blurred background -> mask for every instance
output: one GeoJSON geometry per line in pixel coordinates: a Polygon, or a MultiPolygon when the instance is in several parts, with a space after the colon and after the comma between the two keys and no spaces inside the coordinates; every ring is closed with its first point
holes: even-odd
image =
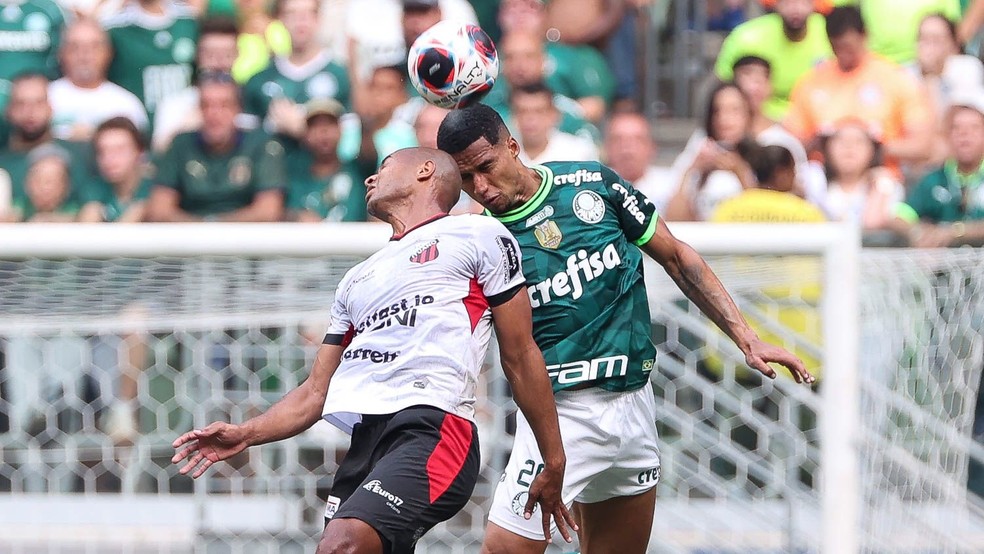
{"type": "MultiPolygon", "coordinates": [[[[427,28],[445,18],[479,23],[495,41],[500,56],[500,79],[485,100],[503,115],[529,163],[599,158],[648,195],[669,225],[715,255],[711,259],[758,332],[796,351],[822,376],[814,390],[763,382],[742,369],[742,358],[654,267],[649,270],[654,339],[662,352],[654,376],[663,439],[663,470],[652,552],[818,552],[827,538],[817,522],[832,515],[825,495],[823,399],[844,388],[860,415],[848,438],[860,484],[839,501],[856,512],[850,532],[861,550],[874,552],[979,552],[984,543],[984,408],[979,394],[984,361],[984,65],[980,63],[984,0],[0,0],[0,552],[311,552],[322,527],[323,503],[348,439],[321,424],[297,439],[259,448],[194,483],[168,464],[176,435],[216,419],[242,420],[257,414],[305,377],[322,330],[337,279],[372,251],[385,228],[367,221],[363,182],[382,158],[400,147],[433,146],[444,111],[426,104],[406,82],[406,49],[427,28]],[[831,318],[856,319],[855,342],[861,347],[849,372],[856,379],[827,386],[826,354],[857,349],[824,335],[831,318]],[[863,243],[806,248],[812,233],[790,231],[790,225],[829,222],[857,231],[863,243]],[[306,251],[251,249],[246,223],[267,223],[288,244],[319,236],[324,245],[306,251]],[[844,266],[846,282],[831,277],[841,250],[859,255],[860,271],[844,266]],[[856,309],[835,308],[838,298],[857,298],[856,309]],[[111,225],[115,223],[171,222],[185,225],[111,225]],[[721,224],[754,224],[743,234],[721,224]],[[750,255],[748,244],[778,244],[750,255]]],[[[422,552],[477,552],[486,506],[510,446],[513,408],[493,352],[487,373],[482,418],[484,476],[471,504],[452,521],[426,536],[422,552]]],[[[465,196],[455,212],[478,210],[465,196]]]]}

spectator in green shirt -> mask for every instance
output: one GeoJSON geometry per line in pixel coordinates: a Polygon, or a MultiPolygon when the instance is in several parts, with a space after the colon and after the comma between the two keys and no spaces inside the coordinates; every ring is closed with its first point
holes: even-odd
{"type": "Polygon", "coordinates": [[[100,179],[97,186],[92,187],[79,214],[79,222],[115,222],[130,223],[144,221],[146,212],[146,202],[152,183],[143,159],[145,152],[144,138],[132,121],[124,117],[114,117],[97,126],[92,141],[100,179]]]}
{"type": "Polygon", "coordinates": [[[69,171],[71,160],[70,154],[59,146],[49,143],[32,150],[28,157],[28,169],[24,186],[26,195],[19,201],[14,203],[14,220],[25,222],[70,222],[75,221],[80,206],[71,196],[71,185],[69,171]]]}
{"type": "Polygon", "coordinates": [[[813,0],[777,0],[775,8],[776,12],[755,18],[737,27],[724,41],[717,60],[714,71],[722,81],[732,81],[734,64],[743,57],[754,56],[766,60],[771,68],[772,95],[764,106],[765,115],[774,120],[782,120],[788,108],[790,94],[799,77],[832,54],[826,33],[824,16],[814,13],[813,0]]]}
{"type": "Polygon", "coordinates": [[[200,102],[203,124],[199,131],[178,135],[158,164],[155,183],[148,201],[149,220],[165,222],[217,221],[244,222],[279,221],[283,212],[283,189],[286,183],[284,163],[284,149],[279,142],[260,132],[247,133],[236,127],[235,120],[241,109],[240,91],[230,74],[202,75],[199,82],[200,102]]]}
{"type": "Polygon", "coordinates": [[[955,95],[945,122],[950,155],[941,167],[925,176],[911,192],[899,215],[911,224],[910,239],[914,246],[925,247],[959,246],[965,244],[984,245],[984,89],[979,89],[955,95]]]}
{"type": "Polygon", "coordinates": [[[26,73],[15,77],[12,84],[10,100],[6,110],[6,120],[10,127],[10,136],[5,148],[0,148],[0,181],[9,185],[11,202],[24,202],[26,177],[29,163],[28,156],[33,149],[45,144],[56,144],[68,153],[72,187],[71,194],[73,200],[78,198],[90,184],[92,176],[87,145],[52,138],[52,109],[48,99],[49,80],[44,75],[37,73],[26,73]]]}
{"type": "Polygon", "coordinates": [[[301,142],[301,148],[292,151],[287,159],[288,174],[290,183],[286,195],[287,199],[288,219],[301,222],[336,221],[366,221],[365,188],[364,182],[369,173],[364,168],[360,168],[353,162],[342,162],[337,153],[341,133],[339,121],[344,112],[344,106],[332,99],[310,101],[306,107],[306,132],[301,142]]]}

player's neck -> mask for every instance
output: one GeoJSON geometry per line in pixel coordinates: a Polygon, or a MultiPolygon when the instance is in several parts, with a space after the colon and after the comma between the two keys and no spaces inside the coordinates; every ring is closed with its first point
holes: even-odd
{"type": "Polygon", "coordinates": [[[336,155],[332,155],[321,158],[315,157],[311,165],[311,174],[317,177],[327,177],[336,174],[340,167],[340,162],[336,155]]]}
{"type": "Polygon", "coordinates": [[[523,148],[530,159],[534,159],[540,156],[546,149],[549,142],[549,138],[545,138],[542,140],[524,141],[523,148]]]}
{"type": "Polygon", "coordinates": [[[404,206],[390,214],[387,219],[393,230],[393,237],[397,238],[401,237],[420,226],[448,214],[432,201],[428,200],[426,205],[420,206],[411,204],[404,206]]]}
{"type": "Polygon", "coordinates": [[[153,15],[165,15],[165,0],[141,0],[138,2],[141,9],[146,12],[153,15]]]}

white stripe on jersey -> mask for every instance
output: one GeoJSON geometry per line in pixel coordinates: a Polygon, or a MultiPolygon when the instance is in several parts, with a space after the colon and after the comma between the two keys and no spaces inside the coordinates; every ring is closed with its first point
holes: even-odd
{"type": "Polygon", "coordinates": [[[323,412],[325,419],[349,433],[362,414],[389,414],[414,405],[430,405],[473,421],[474,415],[475,387],[491,334],[491,315],[488,298],[519,289],[524,283],[519,246],[502,224],[490,217],[475,215],[443,216],[411,230],[350,270],[338,285],[326,342],[339,341],[344,334],[352,337],[332,378],[323,412]]]}

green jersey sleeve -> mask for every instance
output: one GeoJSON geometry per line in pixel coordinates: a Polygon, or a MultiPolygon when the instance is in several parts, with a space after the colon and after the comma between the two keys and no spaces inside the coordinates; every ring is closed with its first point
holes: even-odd
{"type": "Polygon", "coordinates": [[[603,181],[606,187],[607,198],[619,220],[620,226],[628,240],[638,246],[645,244],[651,239],[656,230],[658,218],[656,207],[639,191],[608,167],[601,165],[603,181]]]}

